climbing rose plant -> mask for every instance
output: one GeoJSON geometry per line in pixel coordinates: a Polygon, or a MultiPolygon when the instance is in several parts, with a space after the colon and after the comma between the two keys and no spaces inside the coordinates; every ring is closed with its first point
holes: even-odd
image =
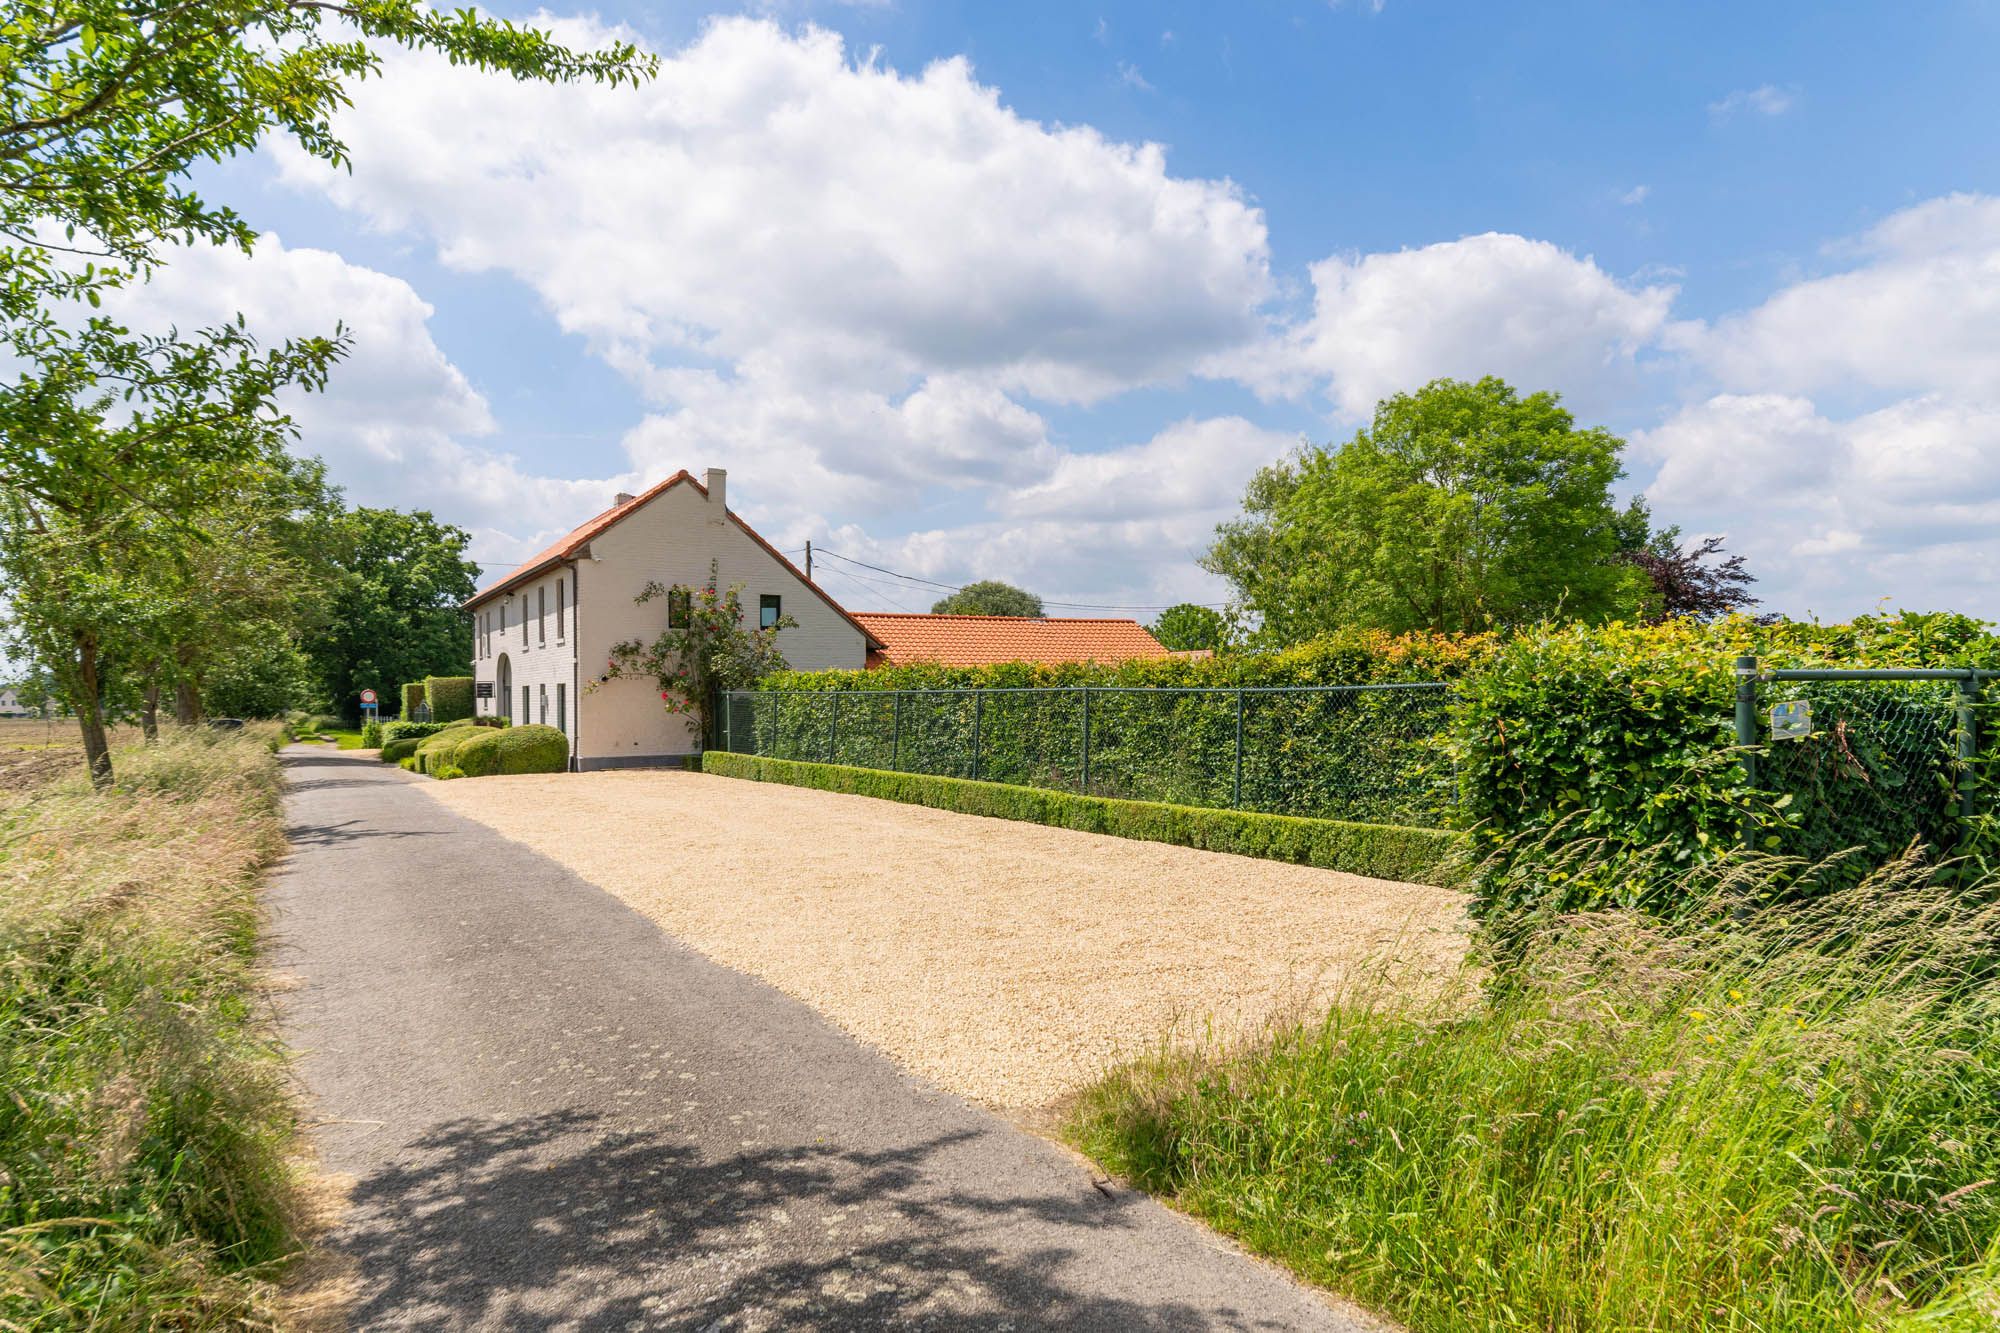
{"type": "Polygon", "coordinates": [[[798,623],[787,613],[769,628],[753,627],[746,621],[740,599],[742,583],[718,593],[718,569],[712,561],[709,578],[701,588],[650,582],[634,601],[640,605],[663,598],[671,611],[684,598],[688,612],[683,626],[670,625],[649,644],[632,639],[613,646],[606,675],[591,685],[592,691],[613,679],[648,678],[658,685],[663,708],[670,714],[696,714],[704,747],[713,732],[718,691],[747,688],[763,675],[788,669],[776,645],[777,633],[798,623]]]}

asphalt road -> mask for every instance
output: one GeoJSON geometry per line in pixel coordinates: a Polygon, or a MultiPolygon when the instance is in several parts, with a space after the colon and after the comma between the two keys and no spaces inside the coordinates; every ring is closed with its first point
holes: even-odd
{"type": "Polygon", "coordinates": [[[1063,1150],[911,1077],[767,985],[707,961],[560,865],[443,808],[399,770],[324,749],[287,751],[292,854],[272,884],[273,964],[302,981],[286,1002],[288,1031],[313,1100],[323,1167],[354,1178],[351,1209],[332,1239],[359,1271],[352,1326],[537,1329],[1212,1329],[1359,1330],[1373,1328],[1150,1201],[1124,1190],[1105,1191],[1063,1150]]]}

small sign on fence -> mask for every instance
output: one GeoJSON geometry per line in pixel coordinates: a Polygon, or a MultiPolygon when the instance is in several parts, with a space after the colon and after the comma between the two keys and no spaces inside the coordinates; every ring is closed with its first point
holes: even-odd
{"type": "Polygon", "coordinates": [[[1771,740],[1775,741],[1784,740],[1800,740],[1812,735],[1812,723],[1810,705],[1805,699],[1772,703],[1770,710],[1771,740]]]}

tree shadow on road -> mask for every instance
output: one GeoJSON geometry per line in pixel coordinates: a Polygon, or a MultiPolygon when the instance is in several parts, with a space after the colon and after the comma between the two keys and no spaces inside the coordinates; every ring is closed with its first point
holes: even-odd
{"type": "Polygon", "coordinates": [[[437,836],[447,830],[421,829],[387,829],[367,826],[357,819],[333,824],[311,825],[288,825],[285,830],[287,838],[294,847],[335,846],[376,838],[404,838],[437,836]]]}
{"type": "Polygon", "coordinates": [[[1164,1330],[1277,1327],[1171,1301],[1115,1298],[1081,1289],[1064,1272],[1078,1252],[1065,1243],[1005,1243],[1022,1224],[1058,1223],[1081,1238],[1130,1226],[1137,1196],[1010,1197],[1000,1190],[939,1196],[926,1181],[928,1160],[978,1134],[964,1131],[881,1152],[751,1146],[718,1158],[671,1135],[608,1130],[594,1112],[563,1111],[509,1120],[468,1120],[437,1127],[357,1185],[337,1244],[359,1263],[363,1279],[352,1325],[727,1329],[928,1327],[953,1329],[1164,1330]]]}

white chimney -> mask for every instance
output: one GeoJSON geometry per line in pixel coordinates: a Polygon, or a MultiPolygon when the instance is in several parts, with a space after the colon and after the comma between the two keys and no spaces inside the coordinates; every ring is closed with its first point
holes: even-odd
{"type": "Polygon", "coordinates": [[[621,507],[631,502],[636,498],[634,494],[620,491],[615,494],[613,508],[621,507]]]}
{"type": "Polygon", "coordinates": [[[725,521],[726,507],[726,470],[721,468],[708,468],[706,472],[707,503],[709,507],[709,522],[720,524],[725,521]]]}

